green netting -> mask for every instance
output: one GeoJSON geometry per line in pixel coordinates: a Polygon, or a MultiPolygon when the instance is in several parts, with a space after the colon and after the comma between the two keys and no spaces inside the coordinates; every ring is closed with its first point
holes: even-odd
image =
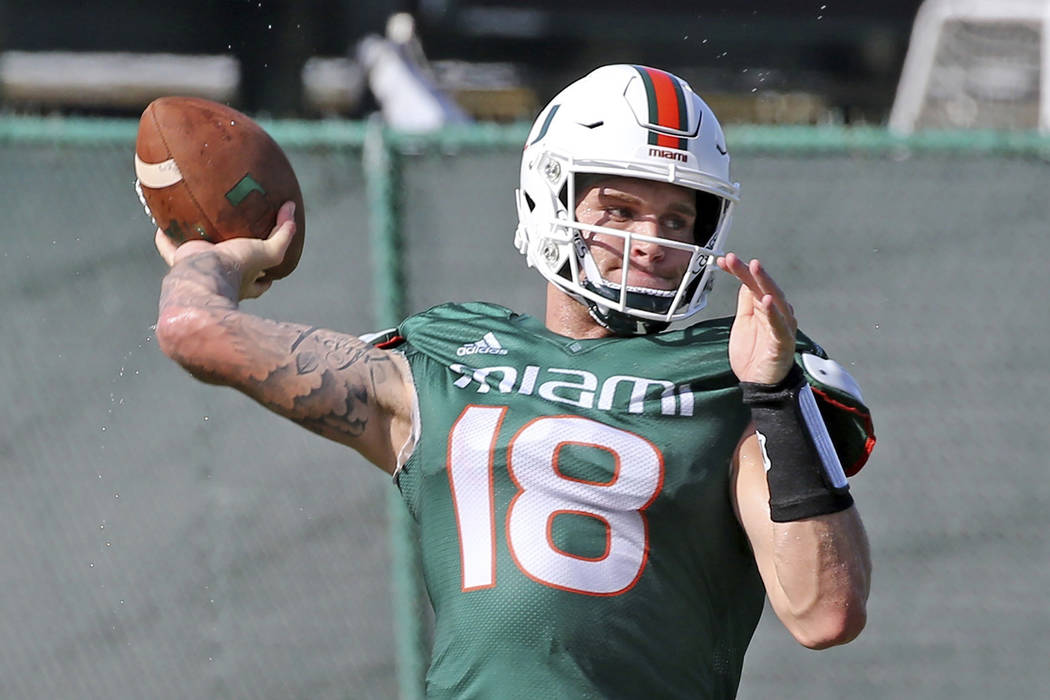
{"type": "MultiPolygon", "coordinates": [[[[827,152],[858,151],[882,153],[904,149],[917,152],[970,153],[988,155],[1045,155],[1050,147],[1050,135],[1032,131],[958,130],[939,130],[921,131],[906,135],[896,134],[881,127],[813,126],[770,126],[737,124],[725,127],[734,154],[756,150],[827,152]]],[[[392,131],[372,124],[339,120],[302,121],[294,120],[273,121],[261,120],[265,128],[285,147],[290,149],[320,147],[327,149],[361,148],[367,138],[379,136],[395,151],[405,153],[428,151],[454,152],[460,150],[513,149],[521,147],[528,130],[528,124],[501,125],[492,123],[449,127],[436,132],[421,134],[392,131]]],[[[0,117],[0,142],[38,143],[49,142],[87,146],[123,145],[135,137],[136,121],[126,119],[80,119],[21,117],[0,117]]]]}
{"type": "MultiPolygon", "coordinates": [[[[418,603],[389,479],[349,452],[271,416],[238,394],[195,383],[156,350],[151,328],[163,265],[152,249],[152,230],[131,189],[135,123],[126,121],[2,118],[0,122],[0,211],[4,212],[4,245],[0,261],[0,388],[8,399],[0,416],[0,507],[11,525],[0,549],[0,698],[265,697],[368,698],[412,697],[422,661],[415,641],[427,627],[418,603]]],[[[1032,133],[927,133],[901,138],[879,129],[736,127],[726,129],[744,194],[729,245],[743,254],[761,256],[789,293],[807,331],[854,371],[875,411],[880,446],[853,488],[873,542],[875,573],[868,629],[856,643],[816,655],[789,641],[771,616],[764,618],[745,666],[741,698],[1041,698],[1050,679],[1044,661],[1050,654],[1050,546],[1041,534],[1050,523],[1045,397],[1050,380],[1041,349],[1050,339],[1046,299],[1048,139],[1032,133]]],[[[360,333],[389,325],[402,315],[448,299],[486,298],[538,314],[543,285],[511,247],[522,125],[473,127],[424,136],[390,133],[378,124],[267,122],[300,174],[307,206],[308,238],[299,270],[250,307],[264,315],[360,333]]],[[[731,313],[735,294],[725,279],[716,284],[711,313],[731,313]]]]}

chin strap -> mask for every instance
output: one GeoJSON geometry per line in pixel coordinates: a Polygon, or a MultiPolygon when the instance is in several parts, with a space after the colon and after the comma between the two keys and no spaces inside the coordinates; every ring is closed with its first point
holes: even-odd
{"type": "MultiPolygon", "coordinates": [[[[622,336],[645,335],[661,332],[669,326],[668,322],[637,318],[626,313],[608,308],[590,299],[576,297],[588,307],[590,315],[601,325],[616,335],[622,336]]],[[[577,235],[574,248],[585,278],[580,285],[585,289],[611,301],[619,303],[622,286],[604,281],[586,244],[577,235]]],[[[675,295],[653,290],[627,287],[625,302],[628,307],[661,314],[668,312],[675,295]]]]}
{"type": "Polygon", "coordinates": [[[590,315],[602,326],[610,330],[614,335],[621,336],[647,335],[662,332],[670,325],[666,322],[656,321],[636,318],[620,312],[599,305],[591,300],[586,300],[590,315]]]}
{"type": "MultiPolygon", "coordinates": [[[[645,335],[661,332],[669,326],[668,322],[637,318],[616,310],[603,306],[592,300],[586,298],[581,300],[587,305],[590,314],[599,324],[620,336],[645,335]]],[[[658,302],[666,302],[665,297],[658,297],[641,292],[627,291],[627,302],[630,306],[662,313],[667,310],[655,308],[658,302]]],[[[588,280],[583,283],[583,287],[587,290],[614,301],[619,301],[619,291],[608,285],[594,285],[588,280]]]]}

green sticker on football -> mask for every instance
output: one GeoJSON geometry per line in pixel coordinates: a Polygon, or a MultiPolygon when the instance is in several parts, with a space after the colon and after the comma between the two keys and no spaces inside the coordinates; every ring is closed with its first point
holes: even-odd
{"type": "Polygon", "coordinates": [[[256,191],[265,196],[267,191],[249,174],[246,174],[236,185],[227,192],[225,196],[230,203],[235,207],[239,206],[251,192],[256,191]]]}

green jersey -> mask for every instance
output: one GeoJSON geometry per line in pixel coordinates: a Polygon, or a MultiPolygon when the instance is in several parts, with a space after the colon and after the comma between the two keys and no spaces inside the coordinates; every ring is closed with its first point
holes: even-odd
{"type": "Polygon", "coordinates": [[[408,319],[398,329],[418,396],[419,443],[397,475],[397,483],[420,530],[425,581],[435,613],[435,639],[426,681],[428,698],[733,698],[737,688],[745,652],[762,611],[765,593],[753,556],[730,501],[730,460],[750,420],[726,353],[731,319],[717,319],[687,329],[640,337],[575,340],[549,332],[539,321],[493,304],[445,304],[408,319]]]}

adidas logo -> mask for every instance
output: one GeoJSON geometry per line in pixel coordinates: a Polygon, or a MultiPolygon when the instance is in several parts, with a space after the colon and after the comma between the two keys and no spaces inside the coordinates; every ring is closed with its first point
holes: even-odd
{"type": "Polygon", "coordinates": [[[488,332],[478,341],[460,346],[456,351],[457,356],[463,356],[479,354],[485,354],[504,355],[508,354],[508,350],[503,348],[492,332],[488,332]]]}

